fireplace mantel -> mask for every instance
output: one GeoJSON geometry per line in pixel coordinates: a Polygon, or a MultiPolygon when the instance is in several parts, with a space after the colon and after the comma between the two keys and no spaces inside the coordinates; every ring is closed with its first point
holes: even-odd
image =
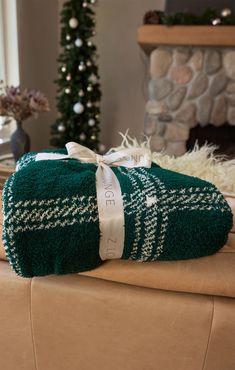
{"type": "Polygon", "coordinates": [[[206,46],[235,46],[235,26],[174,26],[152,25],[143,25],[138,28],[137,38],[138,42],[147,54],[148,54],[159,45],[171,45],[206,46]]]}

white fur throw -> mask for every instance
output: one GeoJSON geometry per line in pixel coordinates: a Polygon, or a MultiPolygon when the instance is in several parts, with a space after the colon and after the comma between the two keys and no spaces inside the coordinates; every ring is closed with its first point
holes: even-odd
{"type": "MultiPolygon", "coordinates": [[[[163,152],[152,152],[152,161],[164,168],[178,172],[184,173],[184,174],[197,177],[208,181],[214,184],[222,193],[235,193],[235,160],[228,160],[223,156],[219,156],[214,154],[216,146],[206,145],[202,147],[195,145],[194,149],[179,157],[170,156],[163,152]]],[[[123,140],[120,147],[111,149],[113,150],[117,150],[128,147],[150,147],[150,140],[139,143],[136,139],[132,139],[129,135],[125,134],[126,135],[121,134],[123,140]]]]}

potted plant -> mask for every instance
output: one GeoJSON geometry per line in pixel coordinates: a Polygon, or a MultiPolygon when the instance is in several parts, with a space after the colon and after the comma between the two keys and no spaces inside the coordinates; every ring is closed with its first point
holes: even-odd
{"type": "Polygon", "coordinates": [[[20,87],[6,86],[0,85],[0,116],[6,117],[6,123],[10,122],[9,118],[13,118],[16,122],[16,130],[11,136],[10,143],[11,141],[11,149],[16,162],[23,154],[27,153],[30,149],[30,138],[28,134],[24,131],[23,126],[23,122],[27,119],[33,116],[33,117],[37,118],[38,114],[42,112],[46,112],[50,110],[49,104],[47,99],[40,91],[24,89],[20,87]]]}

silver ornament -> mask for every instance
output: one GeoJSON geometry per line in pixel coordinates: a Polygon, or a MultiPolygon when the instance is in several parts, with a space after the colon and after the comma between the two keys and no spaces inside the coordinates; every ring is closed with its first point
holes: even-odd
{"type": "Polygon", "coordinates": [[[71,93],[71,89],[68,87],[69,88],[65,88],[65,92],[66,94],[70,94],[71,93]]]}
{"type": "Polygon", "coordinates": [[[76,114],[80,114],[83,113],[84,109],[84,106],[79,102],[77,102],[73,107],[73,109],[76,114]]]}
{"type": "Polygon", "coordinates": [[[89,81],[94,84],[97,82],[97,78],[95,74],[92,74],[91,76],[90,74],[89,81]]]}
{"type": "Polygon", "coordinates": [[[86,135],[83,133],[81,133],[79,137],[81,141],[84,141],[86,139],[86,135]]]}
{"type": "Polygon", "coordinates": [[[102,153],[104,153],[106,148],[107,147],[103,144],[99,144],[99,151],[102,153]]]}
{"type": "Polygon", "coordinates": [[[88,85],[87,87],[87,91],[90,92],[94,89],[93,88],[92,85],[88,85]]]}
{"type": "Polygon", "coordinates": [[[79,97],[83,97],[84,95],[84,91],[83,90],[79,90],[79,94],[78,92],[79,97]]]}
{"type": "Polygon", "coordinates": [[[91,128],[92,127],[95,125],[95,120],[91,118],[91,119],[88,120],[88,124],[91,128]]]}
{"type": "Polygon", "coordinates": [[[60,125],[59,123],[58,130],[60,132],[64,132],[66,129],[63,123],[61,123],[60,125]]]}
{"type": "Polygon", "coordinates": [[[224,8],[223,10],[222,8],[221,15],[221,16],[225,18],[231,15],[232,13],[231,9],[229,8],[224,8]]]}
{"type": "Polygon", "coordinates": [[[86,65],[85,67],[84,63],[80,63],[78,67],[78,70],[81,71],[81,72],[86,70],[86,65]]]}
{"type": "Polygon", "coordinates": [[[215,26],[219,25],[221,23],[221,19],[220,18],[216,18],[212,20],[212,25],[215,26]]]}
{"type": "Polygon", "coordinates": [[[69,24],[70,28],[74,29],[78,27],[79,23],[78,20],[74,17],[69,20],[69,24]]]}
{"type": "Polygon", "coordinates": [[[79,38],[78,37],[75,41],[75,45],[78,47],[81,47],[83,45],[83,41],[79,38]]]}
{"type": "Polygon", "coordinates": [[[92,107],[92,102],[90,101],[87,102],[87,107],[90,108],[92,107]]]}

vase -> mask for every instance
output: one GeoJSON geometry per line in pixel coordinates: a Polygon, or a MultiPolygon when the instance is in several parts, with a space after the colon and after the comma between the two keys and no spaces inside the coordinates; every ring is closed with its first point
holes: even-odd
{"type": "Polygon", "coordinates": [[[17,162],[22,156],[30,151],[30,139],[29,135],[25,132],[22,126],[22,122],[16,122],[16,129],[13,134],[12,134],[10,139],[11,149],[12,152],[15,160],[17,162]]]}

